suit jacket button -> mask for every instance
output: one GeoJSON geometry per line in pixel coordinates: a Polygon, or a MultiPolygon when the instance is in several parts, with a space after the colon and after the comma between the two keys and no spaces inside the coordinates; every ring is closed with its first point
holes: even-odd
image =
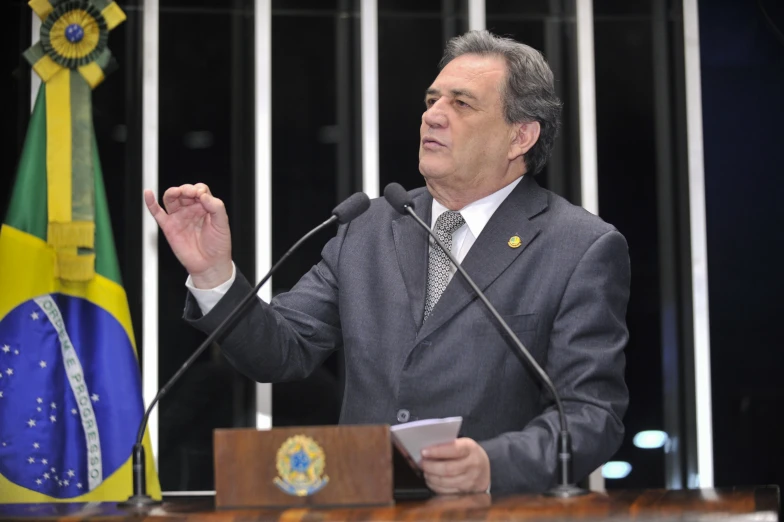
{"type": "Polygon", "coordinates": [[[410,412],[406,409],[399,409],[397,413],[397,421],[401,423],[404,423],[408,421],[410,417],[410,412]]]}

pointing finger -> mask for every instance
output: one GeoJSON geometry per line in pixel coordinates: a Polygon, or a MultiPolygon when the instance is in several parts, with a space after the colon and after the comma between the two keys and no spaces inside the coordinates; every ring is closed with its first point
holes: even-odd
{"type": "Polygon", "coordinates": [[[143,192],[145,202],[148,209],[153,218],[155,219],[159,226],[163,227],[164,224],[168,217],[167,213],[163,210],[156,200],[154,195],[151,190],[148,189],[143,192]]]}

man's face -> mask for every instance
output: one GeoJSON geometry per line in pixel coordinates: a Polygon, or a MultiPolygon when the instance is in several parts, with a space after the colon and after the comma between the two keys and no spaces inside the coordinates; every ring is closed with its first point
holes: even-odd
{"type": "Polygon", "coordinates": [[[506,66],[503,58],[495,56],[483,56],[470,54],[460,56],[447,64],[426,92],[426,110],[423,114],[420,132],[419,169],[428,182],[446,184],[454,188],[490,186],[505,175],[512,155],[509,149],[514,136],[514,128],[505,122],[502,111],[501,91],[506,74],[506,66]]]}

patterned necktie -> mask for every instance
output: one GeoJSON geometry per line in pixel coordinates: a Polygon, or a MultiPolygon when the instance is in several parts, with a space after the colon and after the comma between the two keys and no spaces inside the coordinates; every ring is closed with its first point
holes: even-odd
{"type": "MultiPolygon", "coordinates": [[[[433,242],[429,251],[428,274],[424,315],[424,320],[426,320],[439,300],[449,281],[451,269],[451,263],[447,255],[433,242]]],[[[465,221],[460,212],[446,211],[437,218],[434,228],[434,233],[451,253],[452,245],[452,233],[463,225],[465,221]]]]}

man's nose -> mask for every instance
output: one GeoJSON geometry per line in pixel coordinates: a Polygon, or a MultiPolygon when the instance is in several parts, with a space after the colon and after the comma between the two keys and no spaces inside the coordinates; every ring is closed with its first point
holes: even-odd
{"type": "Polygon", "coordinates": [[[430,127],[448,127],[448,120],[440,100],[437,101],[423,113],[423,122],[430,127]]]}

